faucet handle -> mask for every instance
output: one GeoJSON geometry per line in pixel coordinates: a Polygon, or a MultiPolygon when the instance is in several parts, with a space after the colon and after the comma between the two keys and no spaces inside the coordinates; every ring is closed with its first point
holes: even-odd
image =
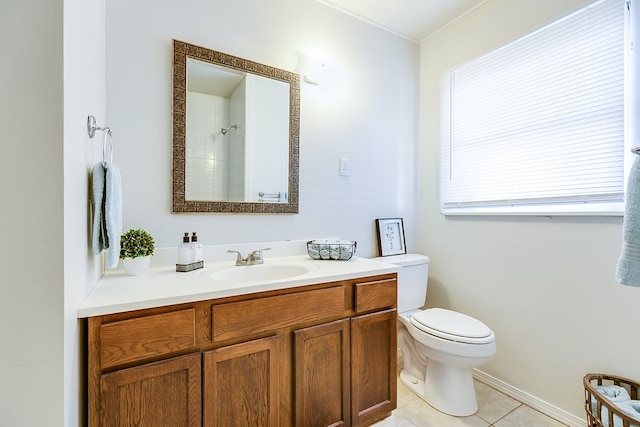
{"type": "Polygon", "coordinates": [[[234,250],[228,250],[227,253],[236,253],[237,255],[236,264],[237,266],[246,264],[246,260],[242,258],[241,252],[234,250]]]}
{"type": "Polygon", "coordinates": [[[264,261],[262,251],[271,250],[270,246],[269,248],[265,248],[258,250],[253,251],[248,257],[248,259],[250,259],[253,264],[262,264],[264,261]]]}

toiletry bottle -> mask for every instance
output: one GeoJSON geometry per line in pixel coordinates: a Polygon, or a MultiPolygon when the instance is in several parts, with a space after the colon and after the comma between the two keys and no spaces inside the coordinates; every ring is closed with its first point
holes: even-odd
{"type": "Polygon", "coordinates": [[[191,263],[191,256],[192,250],[189,237],[189,233],[185,232],[183,238],[183,242],[178,248],[178,264],[186,265],[191,263]]]}
{"type": "Polygon", "coordinates": [[[191,262],[198,262],[203,261],[203,253],[202,246],[198,241],[198,237],[195,231],[192,234],[191,241],[191,245],[193,250],[192,255],[193,253],[194,258],[191,262]]]}

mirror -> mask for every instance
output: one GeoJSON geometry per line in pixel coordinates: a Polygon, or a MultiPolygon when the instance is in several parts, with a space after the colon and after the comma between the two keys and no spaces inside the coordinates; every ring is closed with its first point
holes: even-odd
{"type": "Polygon", "coordinates": [[[298,213],[298,171],[300,80],[297,74],[213,50],[174,40],[173,81],[173,212],[280,213],[298,213]]]}

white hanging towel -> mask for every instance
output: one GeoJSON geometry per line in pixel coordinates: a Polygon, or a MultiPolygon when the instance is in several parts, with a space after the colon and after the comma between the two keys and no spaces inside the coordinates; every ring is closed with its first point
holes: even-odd
{"type": "Polygon", "coordinates": [[[94,255],[99,255],[105,248],[107,251],[106,268],[112,269],[117,267],[120,253],[120,239],[122,232],[122,189],[120,172],[118,166],[111,162],[105,161],[94,165],[92,172],[92,205],[93,213],[92,236],[92,248],[94,255]]]}
{"type": "Polygon", "coordinates": [[[623,225],[623,240],[621,253],[617,263],[616,274],[616,282],[620,284],[640,287],[640,158],[636,158],[630,172],[628,180],[625,210],[623,225]]]}

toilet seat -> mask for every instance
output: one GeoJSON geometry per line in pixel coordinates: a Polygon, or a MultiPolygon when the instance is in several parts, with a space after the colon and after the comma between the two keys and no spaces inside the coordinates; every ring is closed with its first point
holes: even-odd
{"type": "Polygon", "coordinates": [[[449,310],[438,308],[433,308],[420,311],[411,315],[410,320],[411,324],[420,330],[431,335],[448,340],[462,343],[475,344],[485,344],[490,343],[495,340],[495,336],[491,329],[479,320],[461,313],[449,310]]]}

